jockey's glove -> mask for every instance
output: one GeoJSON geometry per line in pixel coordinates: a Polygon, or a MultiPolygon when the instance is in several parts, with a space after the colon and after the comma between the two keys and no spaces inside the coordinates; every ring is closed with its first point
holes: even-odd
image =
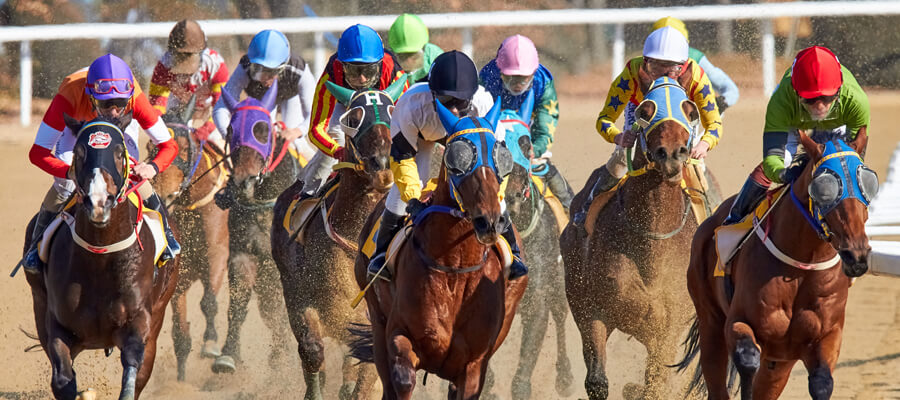
{"type": "Polygon", "coordinates": [[[428,207],[425,203],[423,203],[417,198],[411,198],[407,203],[406,211],[409,216],[414,219],[418,216],[417,215],[428,207]]]}

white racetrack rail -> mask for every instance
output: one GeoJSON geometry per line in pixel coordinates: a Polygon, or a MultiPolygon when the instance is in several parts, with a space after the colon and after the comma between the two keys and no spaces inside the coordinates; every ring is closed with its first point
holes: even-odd
{"type": "MultiPolygon", "coordinates": [[[[870,238],[884,237],[889,236],[900,237],[900,183],[896,182],[900,179],[900,143],[894,151],[888,168],[888,172],[885,181],[881,184],[877,195],[870,205],[866,231],[870,238]]],[[[900,241],[884,240],[870,240],[872,251],[869,260],[869,272],[875,275],[900,277],[900,241]]]]}

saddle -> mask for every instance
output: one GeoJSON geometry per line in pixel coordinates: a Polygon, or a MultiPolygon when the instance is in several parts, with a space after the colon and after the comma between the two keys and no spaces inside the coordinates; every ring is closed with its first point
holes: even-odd
{"type": "MultiPolygon", "coordinates": [[[[159,267],[165,265],[160,260],[163,250],[168,246],[162,223],[162,215],[151,209],[142,207],[140,200],[136,193],[129,193],[128,198],[136,208],[143,210],[141,216],[133,233],[128,238],[113,244],[102,246],[94,246],[77,235],[75,227],[75,217],[70,211],[78,201],[77,194],[46,228],[38,245],[38,255],[42,262],[46,263],[49,259],[49,252],[54,235],[63,224],[67,225],[74,242],[80,247],[97,254],[113,253],[127,249],[135,243],[140,241],[139,234],[142,226],[146,225],[150,230],[153,238],[154,252],[154,263],[159,267]]],[[[141,243],[143,250],[145,244],[141,243]]]]}
{"type": "MultiPolygon", "coordinates": [[[[783,186],[780,188],[769,192],[752,213],[746,216],[738,223],[731,225],[720,226],[716,228],[714,238],[716,246],[717,260],[714,272],[714,276],[719,277],[723,277],[730,274],[730,262],[756,226],[762,223],[765,219],[770,208],[776,204],[784,193],[788,190],[789,186],[783,186]]],[[[758,228],[759,231],[762,232],[762,228],[758,228]]]]}
{"type": "Polygon", "coordinates": [[[540,177],[533,175],[530,177],[537,190],[542,196],[545,202],[551,209],[557,221],[559,233],[562,233],[569,220],[568,216],[560,200],[553,194],[548,185],[546,185],[540,177]]]}
{"type": "Polygon", "coordinates": [[[317,214],[324,212],[326,216],[330,213],[331,205],[327,204],[327,200],[336,190],[340,185],[338,179],[334,178],[328,180],[315,196],[300,200],[300,194],[296,195],[288,207],[287,211],[283,220],[283,227],[298,243],[305,244],[305,231],[310,223],[317,214]]]}

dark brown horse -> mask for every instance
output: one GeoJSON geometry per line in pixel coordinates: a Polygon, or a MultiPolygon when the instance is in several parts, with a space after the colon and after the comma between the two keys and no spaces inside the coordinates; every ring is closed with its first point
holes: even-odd
{"type": "Polygon", "coordinates": [[[163,118],[178,144],[180,150],[172,166],[157,176],[153,183],[158,194],[168,207],[170,215],[180,228],[183,248],[179,274],[179,281],[172,299],[173,323],[172,333],[177,362],[177,376],[180,381],[185,380],[186,361],[191,349],[190,323],[187,319],[187,302],[186,293],[192,284],[199,280],[203,286],[203,295],[199,304],[206,320],[201,356],[214,358],[220,355],[215,320],[218,309],[217,295],[224,281],[228,258],[228,210],[222,210],[213,203],[213,195],[223,187],[228,178],[222,154],[204,141],[198,141],[193,134],[194,130],[183,122],[184,118],[175,114],[165,114],[163,118]]]}
{"type": "Polygon", "coordinates": [[[294,182],[300,171],[299,161],[288,153],[288,142],[274,132],[270,111],[274,109],[277,81],[269,89],[261,101],[249,97],[239,102],[225,91],[221,95],[232,114],[229,132],[230,157],[233,167],[226,187],[216,195],[216,204],[223,209],[228,209],[229,247],[228,275],[229,287],[228,330],[222,353],[214,362],[212,368],[214,372],[234,372],[241,361],[241,329],[247,315],[249,302],[254,291],[258,296],[258,308],[263,321],[270,331],[273,342],[269,358],[270,367],[277,368],[287,353],[290,335],[278,269],[272,259],[270,232],[274,204],[279,194],[294,182]]]}
{"type": "MultiPolygon", "coordinates": [[[[405,81],[400,80],[383,92],[375,90],[356,92],[328,83],[328,89],[350,110],[341,118],[341,124],[356,131],[355,135],[346,137],[347,148],[345,159],[338,166],[337,183],[328,183],[326,189],[338,185],[317,200],[309,200],[309,207],[314,201],[318,202],[305,223],[288,231],[284,222],[294,199],[298,198],[303,185],[297,182],[281,194],[276,202],[271,231],[273,257],[279,269],[289,318],[297,342],[306,388],[305,399],[322,399],[321,385],[325,383],[320,373],[324,367],[324,336],[346,343],[349,338],[348,323],[364,323],[366,319],[364,308],[352,309],[351,304],[358,291],[353,274],[357,238],[367,217],[390,188],[393,182],[389,161],[391,145],[390,116],[394,98],[399,97],[405,81]]],[[[338,398],[367,398],[376,379],[374,367],[364,364],[359,368],[349,354],[344,359],[344,380],[338,398]]]]}
{"type": "MultiPolygon", "coordinates": [[[[586,226],[596,226],[585,240],[580,240],[574,226],[570,224],[561,235],[560,241],[565,267],[567,299],[582,338],[584,359],[587,369],[585,388],[590,399],[606,399],[609,393],[606,372],[606,342],[611,333],[617,329],[633,337],[646,347],[648,352],[642,398],[659,399],[673,397],[666,385],[671,373],[666,365],[674,363],[678,348],[677,337],[690,320],[690,310],[684,307],[687,297],[683,287],[689,252],[689,244],[697,225],[691,214],[689,197],[681,186],[683,169],[688,159],[691,133],[687,127],[699,117],[696,105],[688,100],[681,86],[661,78],[654,83],[654,93],[644,87],[645,99],[654,99],[664,103],[645,100],[637,108],[637,119],[652,122],[641,134],[639,150],[632,161],[636,170],[616,191],[607,193],[608,202],[595,214],[590,214],[586,226]],[[684,114],[680,120],[660,118],[655,111],[664,107],[670,115],[684,114]]],[[[574,201],[581,202],[593,185],[590,181],[574,201]]],[[[581,206],[573,203],[573,210],[581,206]]]]}
{"type": "Polygon", "coordinates": [[[838,139],[827,139],[824,147],[800,131],[799,137],[808,161],[793,181],[752,231],[750,237],[731,259],[729,275],[714,274],[718,259],[714,234],[728,213],[733,198],[726,201],[718,211],[701,225],[693,241],[690,267],[687,274],[688,288],[697,313],[697,321],[691,332],[691,341],[699,346],[691,346],[683,366],[699,352],[701,368],[710,399],[729,399],[730,395],[726,382],[730,358],[740,375],[741,399],[774,399],[779,397],[797,360],[802,360],[809,374],[809,392],[814,400],[831,398],[833,387],[832,374],[840,351],[847,298],[852,279],[866,273],[870,248],[864,227],[868,202],[877,190],[877,176],[863,165],[859,154],[863,154],[867,138],[863,129],[856,140],[848,146],[838,139]]]}
{"type": "MultiPolygon", "coordinates": [[[[130,114],[118,120],[96,119],[85,124],[65,118],[69,128],[78,134],[73,152],[72,175],[75,182],[78,202],[64,215],[75,224],[71,230],[65,221],[56,231],[50,247],[46,265],[41,274],[27,274],[32,291],[35,319],[39,340],[52,365],[51,384],[54,397],[61,399],[75,399],[78,393],[73,361],[81,351],[89,349],[120,349],[123,372],[120,400],[138,398],[150,377],[154,363],[157,339],[163,323],[166,305],[174,292],[178,273],[177,258],[158,269],[153,258],[159,251],[155,248],[153,236],[147,224],[135,225],[141,211],[127,198],[125,186],[128,181],[128,159],[122,131],[132,121],[130,114]]],[[[30,248],[27,235],[25,249],[30,248]]]]}
{"type": "MultiPolygon", "coordinates": [[[[527,277],[509,281],[504,266],[507,253],[495,247],[505,226],[499,201],[500,177],[509,171],[501,172],[488,155],[507,150],[492,136],[499,114],[499,100],[487,117],[458,119],[439,103],[435,102],[441,120],[448,132],[459,133],[450,136],[442,170],[428,208],[415,215],[409,238],[387,263],[396,266],[392,282],[377,281],[365,295],[371,321],[370,342],[360,341],[353,345],[355,355],[375,363],[387,399],[410,399],[415,385],[415,370],[422,369],[451,382],[449,399],[477,399],[481,393],[489,360],[505,338],[527,284],[527,277]],[[448,175],[448,165],[452,166],[453,176],[448,175]]],[[[368,258],[360,251],[355,268],[359,288],[366,288],[368,258]]],[[[369,218],[363,232],[369,232],[383,211],[381,204],[369,218]]],[[[359,240],[363,243],[368,235],[364,233],[359,240]]]]}

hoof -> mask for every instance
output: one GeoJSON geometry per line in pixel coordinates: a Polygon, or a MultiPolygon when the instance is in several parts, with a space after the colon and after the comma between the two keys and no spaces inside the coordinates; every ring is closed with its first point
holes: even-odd
{"type": "Polygon", "coordinates": [[[236,369],[235,361],[231,356],[223,355],[218,357],[217,357],[212,366],[212,371],[215,373],[234,373],[236,369]]]}
{"type": "Polygon", "coordinates": [[[98,398],[95,390],[91,388],[89,388],[79,393],[76,397],[76,400],[95,400],[98,398]]]}
{"type": "Polygon", "coordinates": [[[204,342],[201,353],[201,357],[206,358],[216,358],[222,355],[220,350],[217,344],[213,341],[208,340],[204,342]]]}

